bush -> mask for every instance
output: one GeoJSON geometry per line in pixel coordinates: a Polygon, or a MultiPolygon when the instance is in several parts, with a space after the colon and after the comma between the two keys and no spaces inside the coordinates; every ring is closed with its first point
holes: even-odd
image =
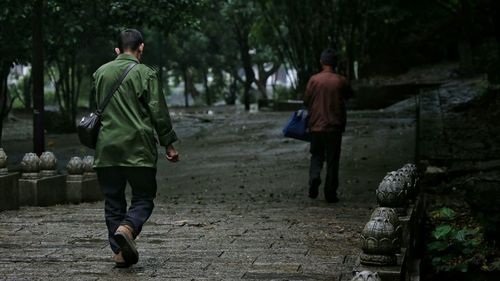
{"type": "Polygon", "coordinates": [[[284,86],[273,86],[273,96],[275,100],[285,100],[296,99],[297,97],[296,92],[293,88],[289,88],[284,86]]]}
{"type": "Polygon", "coordinates": [[[495,262],[490,259],[495,253],[495,245],[486,240],[484,236],[484,228],[479,224],[471,219],[470,213],[466,212],[458,213],[452,209],[447,207],[443,207],[431,212],[430,216],[431,228],[432,230],[428,238],[427,253],[436,272],[455,272],[494,271],[499,269],[495,262]]]}

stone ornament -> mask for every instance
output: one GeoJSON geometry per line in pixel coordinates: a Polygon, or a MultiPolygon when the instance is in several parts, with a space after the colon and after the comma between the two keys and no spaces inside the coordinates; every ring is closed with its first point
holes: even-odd
{"type": "Polygon", "coordinates": [[[38,179],[39,177],[40,163],[40,158],[34,153],[26,153],[23,158],[21,163],[22,173],[22,178],[27,179],[38,179]]]}
{"type": "Polygon", "coordinates": [[[353,281],[381,281],[381,280],[377,272],[366,271],[362,271],[360,272],[356,272],[354,277],[350,280],[353,281]]]}
{"type": "Polygon", "coordinates": [[[3,148],[0,148],[0,175],[6,175],[8,174],[7,161],[8,157],[3,148]]]}
{"type": "Polygon", "coordinates": [[[391,223],[395,230],[397,239],[398,239],[397,244],[398,248],[402,247],[401,246],[402,236],[402,226],[398,216],[395,210],[396,209],[385,207],[378,207],[373,210],[370,220],[371,219],[373,219],[377,217],[381,217],[386,219],[391,223]]]}
{"type": "Polygon", "coordinates": [[[419,173],[418,172],[417,166],[414,164],[408,163],[398,170],[400,172],[410,179],[410,182],[411,186],[410,186],[408,194],[410,198],[415,198],[418,192],[419,173]]]}
{"type": "Polygon", "coordinates": [[[406,215],[406,208],[408,204],[407,192],[408,192],[405,182],[400,176],[394,175],[387,175],[382,181],[376,191],[377,201],[381,207],[386,207],[395,208],[397,212],[400,216],[406,215]]]}
{"type": "Polygon", "coordinates": [[[93,166],[94,158],[93,156],[85,156],[82,161],[83,161],[84,168],[84,172],[87,173],[93,173],[94,171],[92,167],[93,166]]]}
{"type": "Polygon", "coordinates": [[[45,153],[44,151],[40,157],[40,175],[41,177],[45,177],[57,175],[57,160],[53,152],[46,151],[45,153]]]}
{"type": "Polygon", "coordinates": [[[362,242],[362,250],[363,252],[360,257],[361,263],[365,265],[395,265],[397,260],[395,254],[399,251],[398,244],[398,239],[394,228],[387,218],[375,217],[366,224],[361,234],[362,242]]]}
{"type": "Polygon", "coordinates": [[[94,170],[93,169],[94,156],[92,156],[88,155],[83,158],[84,174],[86,178],[96,178],[96,174],[94,170]]]}
{"type": "Polygon", "coordinates": [[[84,172],[84,164],[81,158],[79,157],[72,157],[68,163],[66,167],[69,175],[82,175],[84,172]]]}

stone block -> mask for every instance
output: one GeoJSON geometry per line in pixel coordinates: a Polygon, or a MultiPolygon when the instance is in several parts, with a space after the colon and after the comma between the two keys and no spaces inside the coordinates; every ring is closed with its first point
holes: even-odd
{"type": "Polygon", "coordinates": [[[367,270],[365,271],[377,272],[382,281],[396,281],[405,280],[406,270],[406,249],[402,249],[401,254],[397,254],[397,265],[393,266],[372,266],[362,265],[358,260],[357,265],[353,268],[353,273],[367,270]]]}
{"type": "Polygon", "coordinates": [[[45,177],[37,179],[27,179],[23,178],[19,179],[19,199],[20,205],[35,206],[48,206],[66,203],[66,176],[62,175],[54,175],[56,176],[45,177]]]}
{"type": "Polygon", "coordinates": [[[72,203],[77,204],[82,202],[82,189],[83,175],[68,175],[66,179],[66,196],[69,203],[72,203]]]}
{"type": "Polygon", "coordinates": [[[407,210],[407,215],[405,216],[400,216],[399,218],[402,228],[402,238],[401,245],[403,248],[407,248],[411,247],[412,243],[413,234],[412,233],[413,229],[414,215],[414,205],[410,205],[408,209],[407,210]]]}
{"type": "Polygon", "coordinates": [[[5,210],[14,210],[19,209],[19,193],[18,180],[21,174],[17,173],[8,173],[4,175],[0,175],[0,211],[5,210]]]}
{"type": "Polygon", "coordinates": [[[89,178],[85,178],[82,184],[82,200],[85,202],[91,202],[100,201],[104,199],[104,197],[99,186],[97,179],[97,177],[93,177],[89,178]]]}
{"type": "Polygon", "coordinates": [[[93,177],[88,178],[82,175],[68,175],[67,180],[67,197],[69,202],[72,203],[91,202],[103,200],[103,196],[101,192],[100,188],[98,184],[97,178],[93,177]]]}

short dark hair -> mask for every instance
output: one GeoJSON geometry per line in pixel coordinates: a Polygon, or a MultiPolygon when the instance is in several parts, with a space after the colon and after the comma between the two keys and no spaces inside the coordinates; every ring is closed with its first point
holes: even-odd
{"type": "Polygon", "coordinates": [[[330,65],[334,67],[336,67],[337,63],[337,55],[335,51],[331,48],[327,48],[322,52],[320,60],[325,65],[330,65]]]}
{"type": "Polygon", "coordinates": [[[117,39],[117,44],[120,51],[121,53],[125,50],[127,50],[136,51],[141,44],[144,43],[142,35],[138,30],[134,29],[128,29],[121,31],[117,39]]]}

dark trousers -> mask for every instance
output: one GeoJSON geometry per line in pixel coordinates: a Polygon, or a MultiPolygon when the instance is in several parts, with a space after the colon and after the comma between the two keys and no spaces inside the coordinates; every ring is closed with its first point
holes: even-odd
{"type": "Polygon", "coordinates": [[[335,132],[315,132],[311,133],[311,143],[310,148],[311,158],[309,176],[309,184],[311,185],[313,181],[320,182],[320,177],[323,164],[326,159],[326,178],[324,186],[325,198],[330,201],[337,197],[337,190],[339,183],[338,175],[340,154],[341,149],[342,133],[334,131],[335,132]]]}
{"type": "Polygon", "coordinates": [[[95,169],[97,174],[99,184],[105,198],[105,217],[110,245],[114,253],[119,253],[119,247],[112,238],[115,232],[120,225],[129,225],[134,231],[135,237],[139,234],[143,225],[151,215],[154,205],[153,201],[156,196],[157,189],[156,176],[156,169],[143,167],[106,167],[95,169]],[[127,212],[127,203],[125,194],[125,190],[127,182],[131,185],[132,192],[131,204],[127,212]]]}

